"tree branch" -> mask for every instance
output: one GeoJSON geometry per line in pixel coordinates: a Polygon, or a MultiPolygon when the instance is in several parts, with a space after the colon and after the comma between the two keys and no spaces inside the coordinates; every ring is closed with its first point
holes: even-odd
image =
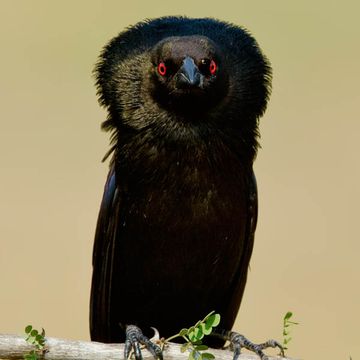
{"type": "MultiPolygon", "coordinates": [[[[77,341],[46,337],[46,345],[47,351],[43,358],[47,360],[123,360],[124,348],[124,344],[107,344],[85,341],[77,341]]],[[[24,336],[12,335],[0,334],[0,359],[23,359],[23,356],[35,348],[25,342],[24,336]]],[[[169,360],[187,360],[189,353],[180,353],[180,344],[170,343],[165,347],[164,354],[164,359],[169,360]]],[[[228,350],[209,349],[215,356],[219,360],[232,360],[232,352],[228,350]]],[[[251,354],[242,354],[239,359],[242,360],[259,360],[258,356],[251,354]]],[[[144,360],[154,360],[151,354],[145,349],[142,351],[144,360]]],[[[279,357],[275,358],[271,357],[269,359],[280,359],[279,357]]]]}

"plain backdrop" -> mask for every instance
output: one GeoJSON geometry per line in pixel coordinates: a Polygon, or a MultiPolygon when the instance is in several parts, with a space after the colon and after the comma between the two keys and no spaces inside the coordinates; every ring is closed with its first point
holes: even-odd
{"type": "Polygon", "coordinates": [[[100,131],[100,124],[107,116],[97,103],[92,70],[102,46],[127,26],[143,19],[173,14],[201,17],[212,16],[244,26],[250,30],[271,62],[274,70],[273,91],[267,112],[261,121],[261,148],[255,166],[259,188],[259,220],[248,283],[235,328],[256,342],[271,338],[282,339],[282,316],[291,309],[300,325],[293,327],[289,355],[305,359],[354,359],[360,358],[359,224],[360,184],[359,149],[359,79],[360,53],[359,4],[356,0],[332,1],[245,1],[161,0],[141,1],[12,1],[1,0],[0,5],[0,268],[0,333],[21,333],[27,323],[46,328],[47,335],[75,339],[89,339],[88,310],[93,236],[108,165],[100,162],[110,143],[108,135],[100,131]]]}

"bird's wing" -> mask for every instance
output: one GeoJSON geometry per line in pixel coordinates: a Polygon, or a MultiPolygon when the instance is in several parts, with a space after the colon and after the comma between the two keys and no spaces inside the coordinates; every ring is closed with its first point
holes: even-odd
{"type": "Polygon", "coordinates": [[[96,229],[93,253],[93,274],[90,304],[90,331],[92,340],[105,342],[109,337],[109,333],[111,326],[110,322],[111,318],[109,313],[110,309],[111,293],[111,279],[113,272],[113,261],[115,241],[118,227],[120,202],[120,194],[116,183],[114,166],[112,165],[106,182],[96,229]]]}
{"type": "Polygon", "coordinates": [[[248,211],[247,236],[248,242],[247,240],[248,246],[246,247],[247,253],[247,263],[249,263],[252,251],[254,241],[254,237],[257,223],[258,211],[258,201],[257,184],[255,175],[252,170],[250,177],[249,186],[248,211]]]}
{"type": "Polygon", "coordinates": [[[258,204],[257,185],[255,176],[252,169],[249,176],[248,197],[247,216],[246,227],[243,245],[243,249],[236,275],[232,283],[232,287],[229,292],[228,302],[224,301],[224,307],[222,310],[224,314],[223,318],[227,320],[227,324],[223,323],[224,329],[230,330],[237,315],[238,309],[239,309],[246,283],[249,264],[253,248],[255,231],[256,229],[258,210],[258,204]]]}

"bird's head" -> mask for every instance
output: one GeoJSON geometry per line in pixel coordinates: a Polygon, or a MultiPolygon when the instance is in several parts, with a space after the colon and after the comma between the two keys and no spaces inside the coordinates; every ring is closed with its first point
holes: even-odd
{"type": "Polygon", "coordinates": [[[220,101],[226,94],[228,85],[228,75],[223,64],[223,56],[221,52],[214,43],[208,38],[204,36],[192,35],[194,36],[183,36],[166,38],[155,45],[151,52],[150,85],[152,95],[158,103],[164,106],[170,106],[180,111],[189,111],[196,112],[208,109],[213,105],[220,101]]]}
{"type": "Polygon", "coordinates": [[[271,70],[270,65],[255,40],[246,30],[231,24],[212,19],[192,19],[181,17],[166,17],[139,23],[122,32],[105,46],[95,70],[98,92],[101,104],[105,106],[109,113],[108,119],[103,124],[103,128],[110,130],[122,128],[141,129],[160,128],[172,135],[180,133],[180,128],[193,132],[195,127],[208,126],[239,134],[250,139],[256,139],[258,120],[265,110],[271,87],[271,70]]]}

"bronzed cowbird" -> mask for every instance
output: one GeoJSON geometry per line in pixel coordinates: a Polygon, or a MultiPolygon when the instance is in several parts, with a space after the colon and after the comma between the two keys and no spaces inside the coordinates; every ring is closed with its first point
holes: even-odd
{"type": "MultiPolygon", "coordinates": [[[[95,70],[97,87],[101,105],[107,109],[108,117],[101,127],[111,133],[112,146],[107,156],[111,156],[110,168],[99,214],[94,245],[90,319],[91,339],[104,342],[118,342],[126,340],[127,344],[145,339],[139,328],[146,333],[150,326],[157,328],[162,336],[168,336],[194,323],[213,309],[222,315],[222,328],[230,330],[236,317],[243,293],[252,250],[257,217],[257,189],[252,167],[258,147],[258,122],[266,107],[271,85],[271,68],[254,38],[243,28],[213,19],[192,19],[184,17],[164,17],[139,23],[121,33],[105,46],[95,70]]],[[[246,341],[237,339],[237,346],[247,346],[246,341]]],[[[150,351],[159,356],[156,346],[150,346],[150,351]]],[[[255,348],[262,357],[261,348],[255,348]]]]}

